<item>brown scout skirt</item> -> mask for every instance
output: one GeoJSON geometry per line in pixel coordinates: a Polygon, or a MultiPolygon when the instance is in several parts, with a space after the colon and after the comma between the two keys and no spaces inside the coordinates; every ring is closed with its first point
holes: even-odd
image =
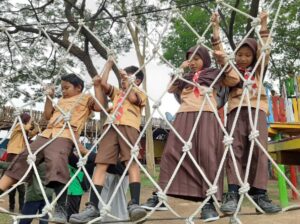
{"type": "MultiPolygon", "coordinates": [[[[234,140],[232,145],[235,157],[237,161],[237,165],[241,176],[243,181],[245,175],[247,162],[251,143],[249,140],[249,136],[251,132],[251,127],[249,122],[248,107],[242,107],[239,115],[235,129],[233,135],[234,140]]],[[[248,182],[251,187],[255,187],[261,189],[267,189],[268,173],[268,158],[257,145],[255,142],[254,146],[249,175],[248,182]]],[[[257,128],[259,135],[258,139],[264,148],[267,149],[268,131],[267,127],[266,114],[263,110],[259,110],[257,128]]],[[[233,184],[240,185],[237,178],[234,168],[233,162],[231,156],[228,155],[228,157],[226,169],[228,181],[228,184],[233,184]]],[[[235,115],[236,115],[237,109],[235,109],[228,114],[228,130],[230,131],[232,127],[235,115]]],[[[251,108],[252,119],[254,119],[255,112],[255,108],[251,108]]]]}
{"type": "MultiPolygon", "coordinates": [[[[202,112],[201,116],[192,140],[192,149],[190,150],[195,159],[212,184],[215,179],[216,175],[223,153],[224,149],[222,141],[223,137],[223,134],[215,116],[212,112],[202,112]]],[[[180,198],[196,201],[200,201],[206,198],[206,191],[209,189],[207,184],[187,154],[175,177],[167,193],[168,195],[180,198]]],[[[160,171],[159,184],[162,189],[165,188],[173,173],[183,153],[182,150],[183,144],[174,133],[173,131],[170,131],[160,164],[160,171]]],[[[197,116],[199,112],[183,112],[177,114],[173,126],[184,140],[188,140],[197,116]]],[[[219,178],[218,185],[218,191],[216,195],[217,199],[220,200],[223,192],[223,171],[219,178]]]]}
{"type": "MultiPolygon", "coordinates": [[[[40,164],[43,161],[45,161],[46,167],[46,172],[45,185],[51,186],[51,182],[58,182],[66,184],[70,178],[68,167],[68,157],[73,147],[73,143],[70,139],[64,138],[57,138],[38,153],[36,157],[36,165],[40,164]]],[[[27,170],[29,166],[27,161],[28,152],[26,148],[25,150],[14,158],[11,164],[4,174],[16,180],[20,180],[27,170]]],[[[50,140],[46,138],[38,136],[37,139],[30,144],[30,147],[33,153],[34,152],[43,145],[50,140]]]]}

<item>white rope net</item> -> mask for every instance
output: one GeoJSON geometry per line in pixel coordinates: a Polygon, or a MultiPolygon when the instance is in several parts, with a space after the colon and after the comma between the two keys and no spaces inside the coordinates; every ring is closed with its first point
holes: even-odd
{"type": "MultiPolygon", "coordinates": [[[[32,169],[38,180],[46,204],[42,214],[34,215],[11,214],[15,224],[22,218],[42,218],[47,212],[51,218],[51,213],[58,199],[62,194],[62,192],[50,202],[47,197],[35,163],[36,155],[55,139],[60,136],[64,129],[68,127],[71,132],[74,144],[79,155],[78,170],[65,186],[63,190],[66,190],[79,172],[83,171],[87,177],[91,185],[93,191],[95,191],[102,205],[101,216],[88,223],[93,223],[103,219],[105,216],[109,216],[118,222],[122,221],[117,217],[113,216],[110,212],[112,202],[121,186],[130,165],[134,162],[138,164],[141,170],[152,183],[157,190],[160,203],[141,221],[149,219],[159,206],[164,203],[173,214],[180,219],[183,219],[172,207],[168,202],[167,192],[173,181],[184,160],[189,158],[209,187],[206,199],[200,203],[197,209],[191,212],[190,216],[183,221],[186,223],[193,223],[197,215],[208,201],[212,198],[218,207],[221,207],[215,195],[218,189],[217,184],[219,180],[226,158],[230,156],[233,160],[236,173],[241,187],[239,191],[240,197],[237,209],[233,216],[233,220],[237,223],[241,223],[238,215],[244,199],[248,198],[255,207],[262,213],[265,213],[248,194],[249,188],[248,179],[253,150],[255,143],[265,153],[276,169],[285,179],[290,187],[300,196],[299,192],[292,184],[258,140],[259,133],[257,127],[260,97],[262,89],[260,84],[258,90],[258,99],[256,108],[256,112],[253,118],[249,112],[249,119],[252,127],[252,131],[249,137],[251,144],[245,177],[242,179],[239,173],[232,146],[233,138],[233,134],[244,97],[248,102],[248,109],[250,112],[250,97],[249,93],[252,85],[239,71],[234,62],[234,55],[237,50],[228,54],[228,60],[226,64],[210,87],[201,86],[197,83],[191,82],[183,78],[183,71],[175,67],[165,58],[161,52],[161,43],[170,26],[170,22],[172,18],[180,18],[185,25],[195,34],[198,39],[197,44],[204,46],[212,53],[212,49],[208,46],[210,41],[205,39],[205,35],[210,31],[211,24],[208,25],[204,33],[198,34],[194,28],[185,20],[178,8],[172,6],[169,12],[167,22],[163,28],[154,32],[148,33],[136,22],[134,15],[129,15],[124,19],[124,25],[123,30],[127,29],[127,23],[134,25],[147,40],[149,53],[144,64],[140,68],[141,71],[150,62],[156,58],[161,60],[174,71],[175,77],[170,83],[166,84],[166,89],[159,98],[155,99],[151,97],[148,93],[142,90],[153,104],[150,118],[145,123],[136,142],[132,144],[125,138],[114,123],[116,117],[116,113],[123,103],[133,87],[137,87],[132,79],[123,100],[117,107],[114,113],[109,114],[93,94],[91,90],[93,83],[84,77],[66,64],[71,47],[79,34],[81,29],[84,29],[96,38],[101,45],[106,49],[109,55],[113,57],[116,65],[118,65],[114,51],[115,44],[119,40],[114,40],[110,46],[106,46],[85,24],[83,20],[78,21],[79,27],[74,36],[73,40],[66,51],[62,53],[48,35],[46,27],[40,24],[38,25],[39,35],[44,35],[55,50],[60,56],[59,64],[60,68],[58,73],[53,77],[54,83],[61,77],[62,68],[75,74],[85,81],[85,88],[81,96],[89,93],[106,114],[109,119],[109,126],[94,143],[90,151],[97,148],[98,145],[106,135],[110,128],[114,128],[131,149],[131,157],[122,176],[109,201],[105,203],[97,192],[95,187],[84,165],[85,165],[89,154],[82,157],[70,121],[74,108],[78,105],[80,97],[69,111],[65,111],[45,92],[43,97],[32,97],[29,102],[21,106],[16,105],[7,95],[3,88],[7,81],[12,76],[4,76],[0,81],[0,90],[2,95],[6,97],[7,103],[14,107],[16,112],[14,122],[8,134],[2,141],[6,139],[19,122],[21,126],[29,155],[27,161],[29,166],[23,177],[12,187],[1,195],[1,199],[23,182],[32,169]],[[139,148],[139,144],[142,138],[151,122],[154,113],[158,113],[184,145],[182,149],[183,153],[174,172],[165,189],[162,189],[152,176],[148,172],[141,163],[138,158],[139,148]],[[205,94],[205,100],[199,107],[199,112],[193,128],[187,141],[183,139],[169,121],[164,116],[160,108],[162,99],[167,94],[167,90],[177,79],[182,80],[198,88],[201,92],[205,94]],[[211,106],[224,135],[224,144],[225,150],[214,181],[210,182],[205,173],[190,152],[192,139],[206,103],[211,106]],[[65,122],[59,133],[33,153],[27,139],[26,132],[22,123],[20,115],[23,109],[29,106],[33,107],[34,103],[46,96],[58,108],[61,113],[61,118],[65,122]],[[221,76],[228,64],[231,65],[245,83],[241,99],[231,131],[227,131],[223,124],[216,108],[214,107],[210,97],[214,85],[221,76]],[[152,33],[159,33],[158,38],[153,38],[152,33]]],[[[259,26],[260,22],[259,18],[254,18],[246,13],[235,8],[221,0],[216,0],[217,7],[230,9],[252,20],[252,27],[243,39],[241,43],[254,31],[262,47],[262,53],[257,63],[250,76],[254,75],[259,63],[263,65],[260,72],[263,73],[263,68],[265,63],[266,51],[270,49],[270,39],[275,27],[276,22],[283,1],[280,1],[274,18],[272,18],[272,25],[268,40],[265,44],[260,37],[259,30],[259,26]]],[[[39,76],[31,66],[30,59],[26,53],[21,51],[17,43],[2,23],[0,35],[6,35],[9,39],[22,63],[30,72],[36,83],[46,89],[47,85],[39,76]]],[[[273,6],[275,0],[264,9],[268,12],[273,6]]],[[[5,212],[9,212],[4,208],[0,207],[0,211],[5,212]]],[[[38,41],[32,45],[33,51],[38,41]]],[[[190,43],[191,47],[196,43],[190,43]]],[[[262,84],[262,75],[260,82],[262,84]]]]}

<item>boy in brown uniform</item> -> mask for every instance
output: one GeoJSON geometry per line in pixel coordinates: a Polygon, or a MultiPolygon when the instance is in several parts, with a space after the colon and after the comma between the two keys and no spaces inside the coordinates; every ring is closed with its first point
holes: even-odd
{"type": "MultiPolygon", "coordinates": [[[[62,96],[59,100],[56,106],[53,106],[51,100],[47,97],[44,110],[44,115],[47,120],[49,120],[47,127],[37,139],[29,145],[33,153],[43,146],[43,149],[36,156],[35,162],[37,166],[44,160],[46,164],[46,175],[45,186],[54,188],[56,195],[58,195],[70,178],[68,167],[68,157],[73,147],[73,141],[71,133],[67,126],[63,129],[65,123],[61,109],[65,112],[70,112],[70,117],[66,118],[66,121],[69,121],[74,132],[79,135],[83,128],[86,121],[92,110],[100,111],[100,107],[96,104],[91,96],[86,94],[82,95],[82,91],[84,87],[84,82],[74,74],[69,74],[61,77],[62,96]]],[[[28,150],[23,150],[13,161],[11,165],[0,180],[0,194],[1,194],[23,177],[29,166],[27,162],[28,150]]],[[[52,222],[64,223],[67,222],[65,207],[66,197],[66,190],[58,200],[52,222]]],[[[101,89],[101,80],[99,76],[94,78],[95,93],[96,97],[100,103],[104,102],[101,89]]],[[[50,97],[54,97],[54,88],[48,88],[47,93],[50,97]]]]}
{"type": "MultiPolygon", "coordinates": [[[[248,181],[250,186],[249,194],[261,209],[267,213],[275,213],[281,210],[279,206],[272,204],[267,195],[268,167],[268,158],[255,142],[248,181]]],[[[249,154],[251,142],[249,139],[252,132],[251,125],[249,119],[248,102],[245,96],[233,134],[234,140],[232,146],[235,157],[241,178],[244,179],[246,170],[246,166],[249,154]]],[[[235,54],[235,61],[237,67],[246,80],[250,79],[250,75],[261,54],[262,45],[252,38],[247,38],[242,44],[235,54]]],[[[224,195],[223,203],[220,209],[223,213],[231,214],[236,211],[239,198],[239,192],[240,184],[236,175],[232,158],[229,155],[226,167],[228,182],[228,193],[224,195]]],[[[259,111],[258,116],[257,129],[259,133],[258,140],[264,148],[267,148],[268,135],[266,119],[266,115],[268,112],[268,103],[265,88],[261,86],[262,90],[261,93],[259,111]]],[[[234,121],[243,91],[243,80],[240,83],[230,89],[228,101],[228,131],[230,132],[233,127],[234,121]]],[[[258,95],[258,88],[261,84],[260,82],[262,61],[259,64],[254,74],[251,78],[253,82],[249,91],[250,104],[252,119],[254,119],[257,105],[258,95]]],[[[223,47],[220,41],[218,14],[213,14],[211,19],[213,26],[213,36],[212,40],[215,51],[223,51],[223,47]]],[[[269,34],[267,27],[267,13],[263,12],[260,15],[261,24],[260,35],[265,44],[269,34]]],[[[266,51],[265,64],[266,67],[268,64],[270,51],[266,51]]],[[[225,63],[219,63],[223,67],[225,63]]]]}
{"type": "MultiPolygon", "coordinates": [[[[126,163],[131,159],[131,149],[123,139],[113,127],[110,128],[100,143],[98,153],[95,161],[96,167],[93,178],[93,182],[100,196],[105,180],[106,170],[110,164],[116,164],[118,159],[126,163]]],[[[141,122],[141,116],[142,110],[146,103],[146,95],[137,88],[133,87],[117,112],[113,122],[125,138],[129,141],[131,145],[135,144],[139,135],[139,129],[141,122]]],[[[135,85],[139,85],[143,82],[144,75],[141,71],[137,72],[138,68],[134,66],[127,67],[123,70],[120,71],[121,79],[121,90],[107,83],[109,73],[113,65],[113,61],[110,58],[107,62],[102,78],[102,87],[105,93],[110,97],[113,102],[113,109],[110,113],[114,113],[119,103],[121,103],[129,87],[128,76],[136,73],[135,85]]],[[[128,206],[129,217],[133,221],[141,219],[146,215],[146,211],[139,206],[140,188],[140,172],[138,164],[134,160],[128,170],[129,174],[131,200],[128,206]]],[[[90,201],[87,205],[86,209],[80,213],[71,215],[70,219],[70,223],[85,223],[100,216],[98,207],[99,201],[93,189],[91,192],[90,201]]]]}
{"type": "MultiPolygon", "coordinates": [[[[25,139],[23,135],[22,129],[20,124],[17,124],[14,129],[10,137],[7,148],[7,157],[6,162],[10,162],[19,154],[24,150],[25,146],[25,139]]],[[[19,199],[19,211],[21,211],[23,207],[24,203],[25,189],[25,185],[23,184],[21,185],[20,185],[15,189],[9,193],[9,210],[14,213],[15,203],[15,197],[16,191],[18,191],[19,199]]],[[[31,116],[27,113],[22,113],[20,116],[25,131],[27,136],[28,136],[28,140],[35,136],[38,132],[34,127],[32,124],[31,116]]]]}

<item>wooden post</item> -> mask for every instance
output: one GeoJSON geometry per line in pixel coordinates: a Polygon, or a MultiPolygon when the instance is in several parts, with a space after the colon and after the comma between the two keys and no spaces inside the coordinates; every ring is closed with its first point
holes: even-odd
{"type": "MultiPolygon", "coordinates": [[[[296,167],[294,166],[290,166],[290,171],[291,181],[294,186],[297,187],[297,174],[296,167]]],[[[292,191],[292,197],[295,201],[298,197],[297,193],[293,190],[292,191]]]]}

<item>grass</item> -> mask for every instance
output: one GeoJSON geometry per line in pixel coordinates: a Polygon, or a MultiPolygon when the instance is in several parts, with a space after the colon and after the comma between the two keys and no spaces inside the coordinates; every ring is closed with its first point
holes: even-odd
{"type": "Polygon", "coordinates": [[[0,214],[0,218],[1,222],[0,220],[1,224],[11,224],[12,222],[12,220],[10,216],[5,214],[0,214]]]}
{"type": "MultiPolygon", "coordinates": [[[[141,183],[143,187],[154,187],[153,183],[150,180],[145,174],[146,173],[141,172],[141,183]]],[[[157,182],[158,180],[160,169],[159,165],[156,165],[155,170],[155,174],[154,178],[153,176],[151,177],[157,182]]]]}

